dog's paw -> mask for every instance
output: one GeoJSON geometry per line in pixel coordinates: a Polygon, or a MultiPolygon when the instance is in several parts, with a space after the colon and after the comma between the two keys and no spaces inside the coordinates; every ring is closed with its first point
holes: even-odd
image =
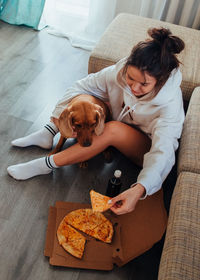
{"type": "Polygon", "coordinates": [[[80,162],[79,165],[79,167],[84,169],[88,167],[88,162],[86,161],[82,162],[80,162]]]}
{"type": "Polygon", "coordinates": [[[113,155],[111,149],[106,149],[103,153],[105,162],[108,163],[112,162],[113,160],[113,155]]]}

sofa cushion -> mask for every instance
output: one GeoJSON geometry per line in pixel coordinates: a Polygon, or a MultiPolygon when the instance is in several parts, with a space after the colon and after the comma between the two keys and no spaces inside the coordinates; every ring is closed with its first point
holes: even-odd
{"type": "Polygon", "coordinates": [[[200,267],[199,263],[200,257],[200,213],[199,209],[200,201],[200,174],[196,174],[187,172],[181,172],[178,178],[172,198],[165,241],[160,263],[158,280],[186,280],[191,279],[196,280],[200,280],[200,267]]]}
{"type": "Polygon", "coordinates": [[[194,29],[152,19],[124,13],[118,15],[112,22],[106,30],[102,37],[92,52],[89,61],[89,73],[96,72],[103,68],[113,64],[122,58],[129,55],[133,46],[138,43],[138,42],[147,38],[147,30],[151,27],[165,27],[170,29],[174,35],[178,36],[185,41],[186,47],[182,53],[178,56],[180,61],[183,63],[180,67],[183,74],[183,80],[182,84],[183,96],[185,100],[189,100],[192,92],[195,87],[200,84],[200,73],[199,69],[200,61],[200,54],[199,50],[200,42],[200,31],[194,29]]]}
{"type": "Polygon", "coordinates": [[[180,145],[178,160],[178,172],[185,171],[189,171],[193,172],[200,173],[200,117],[200,87],[197,87],[194,91],[191,98],[185,120],[182,134],[181,138],[180,145]]]}

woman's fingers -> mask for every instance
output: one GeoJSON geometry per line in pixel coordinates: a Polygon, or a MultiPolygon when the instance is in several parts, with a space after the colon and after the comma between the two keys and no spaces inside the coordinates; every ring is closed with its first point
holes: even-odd
{"type": "MultiPolygon", "coordinates": [[[[138,188],[134,187],[135,188],[131,188],[123,192],[117,196],[111,199],[111,208],[110,208],[115,214],[119,215],[123,214],[128,213],[134,210],[137,203],[141,195],[139,191],[138,193],[138,188]]],[[[140,188],[139,189],[140,191],[140,188]]]]}
{"type": "Polygon", "coordinates": [[[115,214],[119,215],[123,214],[128,213],[125,205],[122,204],[121,206],[117,206],[117,204],[114,205],[114,206],[110,208],[115,214]]]}

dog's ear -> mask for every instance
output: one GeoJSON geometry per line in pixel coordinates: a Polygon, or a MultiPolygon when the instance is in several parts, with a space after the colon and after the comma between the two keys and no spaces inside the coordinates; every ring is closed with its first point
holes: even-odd
{"type": "Polygon", "coordinates": [[[95,133],[97,136],[103,133],[104,128],[105,124],[105,116],[104,111],[102,107],[98,105],[94,105],[96,106],[96,116],[97,124],[95,128],[95,133]]]}
{"type": "Polygon", "coordinates": [[[70,109],[70,107],[69,107],[65,109],[61,114],[59,118],[59,130],[62,136],[66,138],[71,137],[73,133],[73,129],[72,124],[73,122],[72,113],[70,109]]]}

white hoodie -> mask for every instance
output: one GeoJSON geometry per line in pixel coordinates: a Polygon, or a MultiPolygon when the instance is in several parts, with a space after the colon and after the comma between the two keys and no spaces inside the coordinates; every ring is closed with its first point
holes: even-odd
{"type": "Polygon", "coordinates": [[[126,123],[135,125],[148,135],[152,141],[152,145],[150,151],[144,155],[143,167],[137,179],[137,183],[141,184],[145,187],[147,196],[158,191],[161,187],[163,182],[169,173],[175,162],[175,152],[178,147],[178,140],[181,136],[182,128],[185,116],[183,107],[182,94],[180,87],[182,76],[179,69],[174,69],[166,82],[155,97],[150,93],[140,98],[135,97],[126,83],[121,72],[126,61],[126,57],[114,65],[106,68],[96,73],[89,75],[85,78],[76,82],[74,86],[68,89],[65,96],[58,102],[52,114],[53,117],[58,118],[63,110],[74,96],[81,94],[91,94],[101,99],[106,102],[109,102],[111,107],[113,120],[118,120],[126,123]]]}

